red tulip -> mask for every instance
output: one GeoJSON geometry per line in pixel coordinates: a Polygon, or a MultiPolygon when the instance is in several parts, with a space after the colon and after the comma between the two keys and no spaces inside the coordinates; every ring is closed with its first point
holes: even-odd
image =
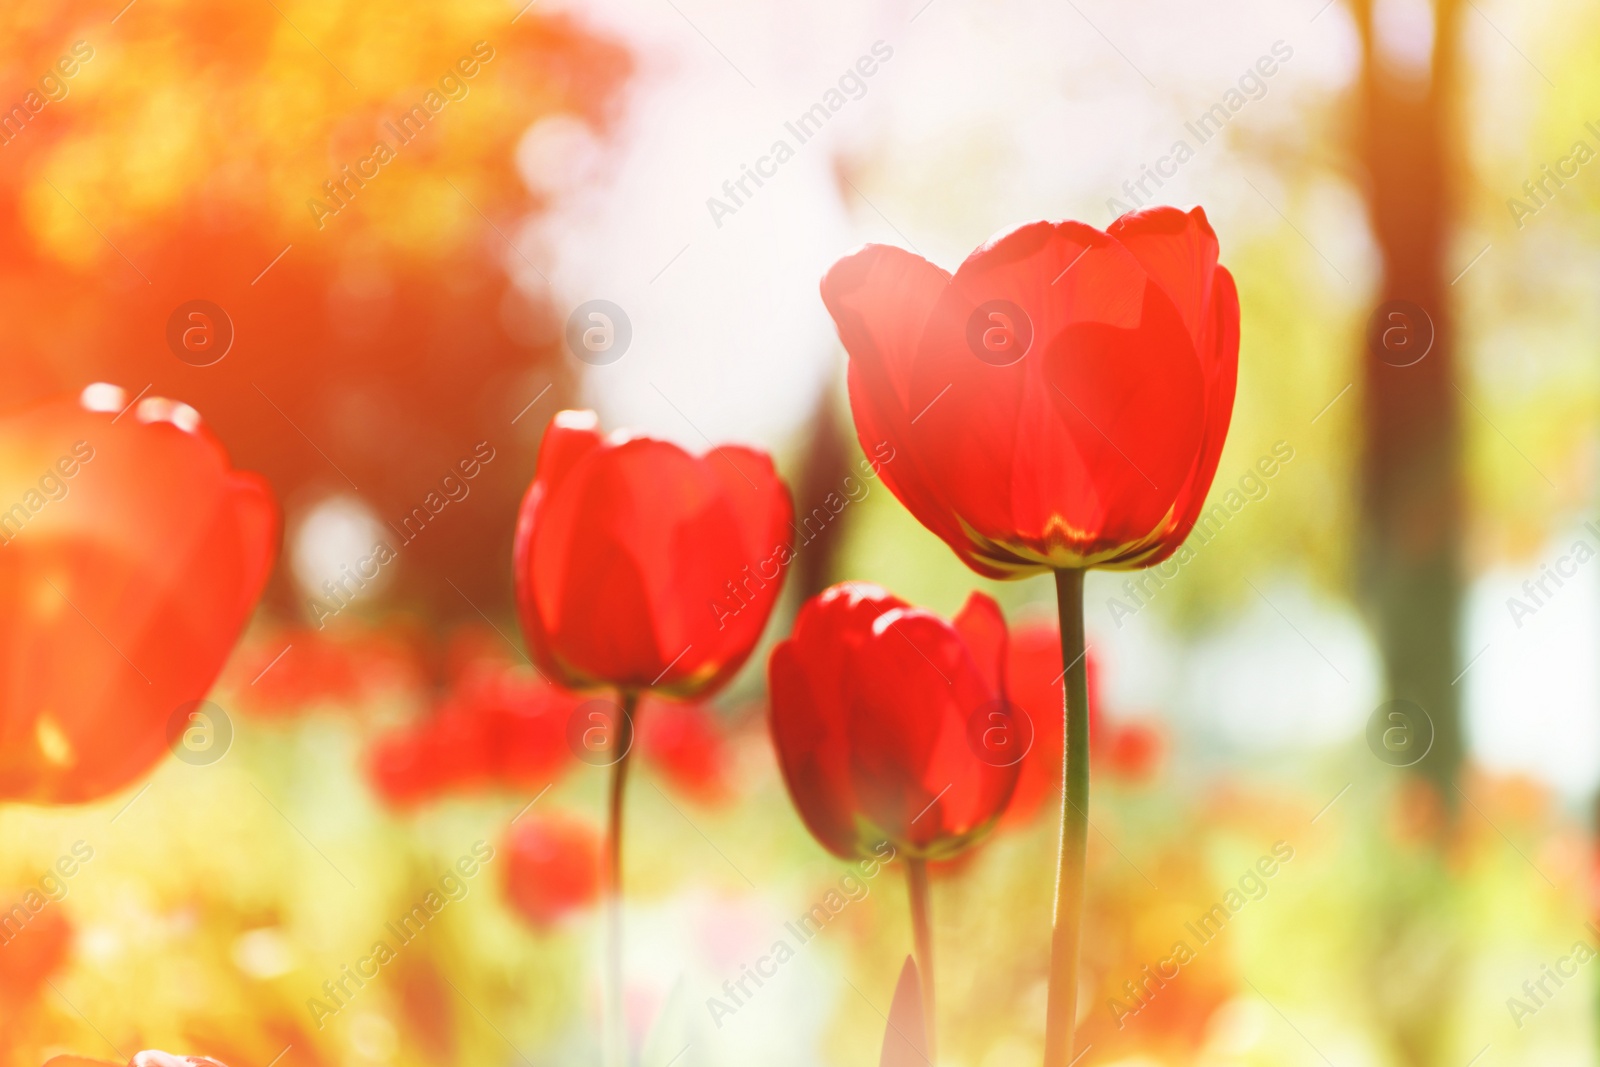
{"type": "Polygon", "coordinates": [[[566,772],[574,761],[567,740],[569,718],[584,699],[532,676],[505,671],[473,675],[430,719],[376,742],[370,756],[369,771],[380,794],[392,804],[403,806],[453,790],[495,788],[539,791],[566,772]]]}
{"type": "Polygon", "coordinates": [[[206,696],[262,591],[276,553],[279,516],[270,491],[259,476],[232,470],[224,450],[188,405],[149,396],[128,407],[130,398],[114,386],[94,385],[77,402],[56,401],[0,421],[0,673],[0,797],[62,804],[93,800],[123,788],[149,769],[167,751],[169,724],[184,725],[182,706],[206,696]]]}
{"type": "Polygon", "coordinates": [[[897,457],[879,472],[901,502],[976,571],[990,577],[1017,577],[1046,570],[1149,567],[1172,554],[1192,529],[1212,480],[1230,419],[1236,378],[1240,315],[1233,279],[1217,262],[1218,243],[1201,209],[1157,208],[1122,216],[1103,233],[1079,222],[1031,223],[996,238],[970,255],[953,276],[908,251],[872,244],[836,263],[823,280],[822,294],[850,357],[849,388],[858,435],[865,449],[889,442],[897,457]]]}
{"type": "Polygon", "coordinates": [[[703,696],[726,684],[753,650],[776,600],[788,559],[792,504],[767,455],[747,448],[723,446],[697,458],[673,444],[649,438],[602,437],[594,413],[568,411],[555,416],[545,434],[535,476],[522,505],[515,540],[516,585],[522,624],[531,655],[545,675],[573,689],[607,685],[633,691],[652,689],[673,697],[703,696]]]}
{"type": "Polygon", "coordinates": [[[1005,622],[995,601],[975,592],[951,623],[909,605],[876,586],[848,582],[826,590],[802,607],[793,635],[774,650],[770,662],[771,729],[785,781],[807,827],[827,849],[842,858],[867,857],[884,840],[914,859],[948,859],[981,836],[1003,812],[1018,777],[1018,767],[980,759],[970,724],[1004,699],[1005,622]]]}
{"type": "Polygon", "coordinates": [[[506,893],[512,906],[537,928],[548,928],[568,914],[593,904],[599,895],[601,866],[599,832],[587,823],[567,816],[527,817],[512,828],[507,841],[506,893]]]}

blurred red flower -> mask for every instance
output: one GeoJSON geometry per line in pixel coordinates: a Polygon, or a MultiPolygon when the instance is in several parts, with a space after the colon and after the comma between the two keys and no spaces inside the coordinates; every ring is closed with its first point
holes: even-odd
{"type": "Polygon", "coordinates": [[[867,451],[886,440],[901,458],[882,467],[882,477],[902,503],[977,572],[992,577],[1017,577],[1050,569],[1149,566],[1174,553],[1195,523],[1214,474],[1231,414],[1237,369],[1239,314],[1233,278],[1217,263],[1218,243],[1202,211],[1161,207],[1124,215],[1103,233],[1079,222],[1031,223],[996,238],[970,255],[953,276],[910,252],[872,244],[834,264],[822,282],[822,294],[850,357],[849,388],[859,439],[867,451]]]}
{"type": "Polygon", "coordinates": [[[946,860],[980,837],[1003,812],[1018,778],[1018,766],[980,759],[970,731],[974,717],[1003,704],[1007,631],[999,607],[991,598],[975,592],[951,623],[909,605],[876,586],[846,582],[826,590],[802,607],[792,636],[774,649],[769,665],[772,733],[784,779],[805,824],[823,845],[841,858],[864,857],[885,840],[914,858],[946,860]]]}
{"type": "Polygon", "coordinates": [[[708,804],[727,799],[731,788],[727,779],[728,759],[727,744],[713,714],[704,706],[657,700],[645,701],[640,717],[640,748],[644,758],[678,790],[699,802],[708,804]]]}
{"type": "MultiPolygon", "coordinates": [[[[1059,629],[1056,623],[1040,621],[1020,626],[1012,630],[1007,662],[1010,698],[1032,724],[1033,744],[1022,762],[1020,776],[1004,821],[1013,826],[1033,819],[1047,798],[1054,807],[1059,805],[1063,759],[1063,668],[1059,629]]],[[[1105,716],[1101,684],[1101,669],[1092,651],[1085,654],[1088,684],[1089,750],[1092,764],[1112,777],[1133,783],[1148,778],[1158,765],[1162,749],[1161,733],[1145,722],[1118,722],[1105,716]]]]}
{"type": "Polygon", "coordinates": [[[541,447],[536,475],[523,501],[515,539],[515,580],[524,635],[533,659],[548,677],[576,689],[607,685],[634,691],[652,689],[672,697],[706,696],[727,682],[754,649],[777,598],[788,559],[792,504],[767,455],[748,448],[722,445],[700,458],[660,439],[601,436],[594,413],[565,411],[552,418],[541,447]]]}
{"type": "Polygon", "coordinates": [[[582,820],[562,814],[528,818],[513,826],[507,838],[506,894],[512,906],[536,928],[548,928],[570,913],[595,903],[600,891],[601,858],[601,838],[598,830],[582,820]]]}
{"type": "MultiPolygon", "coordinates": [[[[588,698],[548,683],[505,661],[484,657],[458,663],[456,686],[431,716],[374,742],[369,758],[370,777],[382,798],[400,808],[451,792],[495,788],[536,792],[563,776],[573,763],[571,719],[588,698]]],[[[653,698],[642,703],[638,743],[643,757],[677,790],[701,803],[715,803],[728,797],[728,745],[714,716],[705,707],[653,698]]]]}
{"type": "Polygon", "coordinates": [[[266,633],[252,633],[231,662],[226,678],[241,710],[261,718],[288,719],[330,705],[349,712],[384,691],[411,690],[422,684],[417,651],[397,626],[361,632],[347,625],[337,635],[302,626],[274,628],[266,633]]]}
{"type": "MultiPolygon", "coordinates": [[[[0,927],[0,1020],[18,1017],[44,983],[65,961],[70,950],[73,937],[73,926],[59,907],[43,906],[41,910],[30,914],[23,908],[21,913],[29,917],[17,930],[18,906],[0,915],[5,921],[0,927]]],[[[5,1032],[4,1022],[0,1021],[0,1036],[5,1032]]]]}
{"type": "Polygon", "coordinates": [[[451,790],[501,788],[539,791],[566,772],[573,761],[567,741],[568,720],[583,698],[532,675],[505,671],[474,673],[429,719],[374,743],[369,762],[371,777],[379,792],[389,803],[405,806],[451,790]]]}
{"type": "Polygon", "coordinates": [[[0,797],[61,804],[94,800],[128,785],[158,761],[167,748],[169,724],[183,705],[206,696],[256,603],[275,559],[279,532],[278,510],[268,487],[257,475],[232,470],[225,452],[190,406],[151,395],[135,401],[114,385],[90,385],[78,400],[51,402],[0,421],[0,604],[0,677],[0,797]]]}

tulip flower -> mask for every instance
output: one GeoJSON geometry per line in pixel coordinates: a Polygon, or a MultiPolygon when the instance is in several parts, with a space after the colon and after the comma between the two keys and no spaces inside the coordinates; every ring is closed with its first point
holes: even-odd
{"type": "Polygon", "coordinates": [[[1001,579],[1055,572],[1068,683],[1064,725],[1067,759],[1045,1046],[1045,1067],[1062,1067],[1071,1061],[1088,799],[1086,672],[1083,663],[1082,582],[1086,569],[1150,567],[1177,552],[1199,516],[1217,466],[1231,414],[1237,370],[1240,313],[1233,279],[1218,262],[1218,243],[1202,210],[1155,208],[1122,216],[1103,232],[1077,222],[1033,222],[995,238],[970,255],[953,275],[901,249],[871,244],[833,265],[822,282],[822,295],[849,355],[850,398],[859,438],[866,449],[887,442],[898,458],[881,476],[900,501],[976,572],[1001,579]]]}
{"type": "Polygon", "coordinates": [[[506,894],[513,907],[536,928],[549,928],[567,915],[592,904],[600,892],[601,846],[600,834],[587,823],[569,816],[528,817],[514,825],[507,839],[506,894]]]}
{"type": "Polygon", "coordinates": [[[793,551],[789,544],[793,505],[768,456],[752,449],[724,445],[697,457],[670,443],[645,437],[602,436],[594,412],[564,411],[553,417],[541,445],[536,472],[521,506],[514,541],[515,586],[521,623],[531,658],[548,679],[572,689],[614,688],[620,699],[614,711],[590,710],[583,738],[603,736],[612,769],[608,802],[606,875],[609,921],[607,1062],[623,1062],[620,924],[622,809],[638,699],[647,691],[678,699],[706,698],[728,682],[751,654],[775,605],[793,551]]]}
{"type": "Polygon", "coordinates": [[[645,437],[601,436],[593,412],[557,413],[546,432],[535,477],[522,503],[515,539],[517,601],[531,657],[545,675],[573,690],[609,687],[635,693],[649,690],[674,698],[706,697],[728,682],[751,653],[775,604],[788,560],[792,504],[768,456],[752,449],[724,445],[699,458],[670,443],[645,437]]]}
{"type": "Polygon", "coordinates": [[[824,847],[841,858],[870,858],[885,841],[905,858],[926,1018],[932,1032],[934,982],[926,864],[955,856],[989,830],[1003,812],[1018,778],[1018,761],[989,759],[976,741],[991,711],[1005,708],[1006,625],[996,602],[975,592],[952,622],[911,606],[876,586],[843,582],[805,603],[791,636],[775,648],[768,664],[772,735],[785,782],[806,826],[824,847]]]}
{"type": "Polygon", "coordinates": [[[276,503],[262,478],[232,469],[225,451],[190,406],[150,395],[135,402],[118,388],[100,383],[86,388],[78,400],[48,403],[0,420],[0,674],[0,797],[44,803],[76,803],[97,799],[125,787],[151,768],[187,726],[184,710],[208,693],[263,589],[276,554],[279,526],[276,503]]]}

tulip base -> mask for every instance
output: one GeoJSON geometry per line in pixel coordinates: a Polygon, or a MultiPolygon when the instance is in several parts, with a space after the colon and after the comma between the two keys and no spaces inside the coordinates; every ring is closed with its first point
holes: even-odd
{"type": "Polygon", "coordinates": [[[1044,1057],[1044,1067],[1067,1067],[1072,1061],[1077,1005],[1077,983],[1082,921],[1084,907],[1089,788],[1087,672],[1083,606],[1084,570],[1057,570],[1056,579],[1063,660],[1065,666],[1063,783],[1057,877],[1054,904],[1044,1057]]]}

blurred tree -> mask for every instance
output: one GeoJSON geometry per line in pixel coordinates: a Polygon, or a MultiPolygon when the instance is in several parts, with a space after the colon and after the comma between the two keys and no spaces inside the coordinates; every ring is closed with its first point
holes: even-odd
{"type": "Polygon", "coordinates": [[[1353,0],[1362,43],[1359,109],[1360,153],[1364,167],[1368,207],[1382,263],[1381,301],[1374,315],[1380,330],[1369,330],[1363,359],[1364,419],[1362,558],[1364,584],[1383,657],[1387,695],[1418,703],[1433,720],[1434,738],[1429,753],[1416,765],[1450,808],[1455,806],[1455,778],[1464,754],[1457,677],[1462,596],[1461,471],[1453,319],[1444,260],[1452,231],[1455,111],[1459,102],[1460,0],[1433,0],[1431,39],[1411,28],[1411,40],[1376,16],[1374,0],[1353,0]],[[1412,364],[1419,340],[1432,334],[1432,349],[1412,364]],[[1403,300],[1423,312],[1391,306],[1403,300]],[[1391,326],[1393,344],[1382,340],[1391,326]]]}
{"type": "MultiPolygon", "coordinates": [[[[1431,747],[1414,768],[1430,788],[1416,799],[1425,807],[1457,809],[1457,778],[1464,751],[1457,679],[1462,602],[1462,468],[1455,368],[1457,348],[1445,262],[1455,219],[1456,123],[1460,97],[1460,0],[1431,0],[1432,25],[1400,19],[1385,0],[1352,0],[1362,46],[1358,112],[1368,208],[1381,259],[1380,302],[1367,333],[1364,357],[1362,572],[1384,665],[1386,694],[1420,705],[1434,725],[1431,747]]],[[[1449,913],[1454,899],[1438,853],[1429,848],[1395,866],[1374,922],[1389,931],[1371,963],[1376,976],[1406,975],[1409,983],[1375,982],[1372,1008],[1387,1030],[1400,1062],[1421,1067],[1446,1063],[1452,1046],[1445,1011],[1458,989],[1459,936],[1438,918],[1449,913]]]]}
{"type": "MultiPolygon", "coordinates": [[[[0,10],[0,201],[0,311],[8,330],[1,347],[8,404],[104,379],[193,402],[230,448],[236,465],[264,472],[285,504],[289,528],[325,495],[354,494],[389,526],[399,598],[442,622],[459,617],[509,608],[509,544],[517,499],[530,477],[540,429],[568,390],[558,351],[559,313],[522,294],[510,274],[538,283],[537,253],[515,245],[519,218],[540,208],[518,176],[515,151],[525,129],[545,116],[572,115],[603,128],[611,98],[630,68],[625,52],[569,20],[501,0],[292,2],[221,7],[198,0],[77,0],[0,10]],[[170,350],[167,324],[179,305],[200,298],[218,304],[232,321],[233,346],[216,365],[194,367],[170,350]],[[397,529],[486,440],[496,457],[469,486],[471,498],[449,503],[409,546],[397,529]]],[[[277,604],[303,609],[283,567],[277,577],[277,604]]]]}

